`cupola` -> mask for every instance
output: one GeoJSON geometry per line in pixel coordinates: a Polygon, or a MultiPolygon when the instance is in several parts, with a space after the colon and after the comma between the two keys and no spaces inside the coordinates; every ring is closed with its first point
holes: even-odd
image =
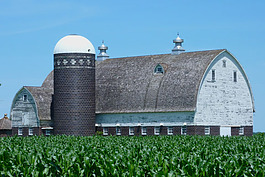
{"type": "Polygon", "coordinates": [[[186,50],[182,47],[182,43],[185,41],[179,37],[179,32],[177,35],[177,38],[173,40],[173,43],[175,43],[175,47],[172,49],[172,53],[170,54],[174,55],[177,55],[185,51],[186,50]]]}
{"type": "Polygon", "coordinates": [[[101,51],[100,52],[97,57],[97,60],[101,61],[109,58],[109,56],[106,52],[107,49],[108,51],[108,47],[104,45],[104,39],[102,42],[102,45],[97,48],[101,51]]]}

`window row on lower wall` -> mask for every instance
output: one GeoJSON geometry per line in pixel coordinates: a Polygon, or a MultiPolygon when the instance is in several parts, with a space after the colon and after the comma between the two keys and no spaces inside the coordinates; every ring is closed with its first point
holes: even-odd
{"type": "MultiPolygon", "coordinates": [[[[223,131],[223,128],[220,132],[220,126],[167,126],[145,126],[125,127],[119,126],[117,127],[97,127],[95,131],[102,132],[104,136],[111,135],[118,135],[116,136],[123,135],[137,136],[142,135],[142,136],[149,135],[222,135],[223,131]]],[[[248,136],[252,136],[253,134],[253,127],[251,126],[247,126],[245,127],[229,127],[230,134],[226,134],[229,136],[244,135],[248,136]]]]}
{"type": "Polygon", "coordinates": [[[43,129],[39,127],[13,127],[12,130],[12,135],[25,136],[41,135],[43,135],[48,136],[52,134],[52,129],[43,129]]]}

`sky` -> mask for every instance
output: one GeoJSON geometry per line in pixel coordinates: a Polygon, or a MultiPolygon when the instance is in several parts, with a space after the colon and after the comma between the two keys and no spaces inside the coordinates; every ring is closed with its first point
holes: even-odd
{"type": "Polygon", "coordinates": [[[184,39],[183,47],[188,51],[195,51],[215,49],[226,49],[234,55],[243,67],[249,79],[253,93],[255,102],[254,127],[254,132],[265,132],[265,42],[265,0],[259,0],[252,1],[246,0],[225,0],[219,1],[205,0],[201,1],[195,0],[169,0],[165,1],[157,0],[135,0],[131,1],[121,0],[102,0],[98,1],[86,0],[75,1],[71,0],[44,1],[30,0],[0,0],[0,58],[1,64],[0,85],[0,117],[6,112],[9,116],[12,101],[16,93],[24,86],[40,86],[53,67],[53,51],[56,44],[61,38],[69,34],[79,34],[89,39],[97,50],[103,39],[109,48],[108,53],[111,58],[133,56],[170,53],[174,46],[173,40],[180,32],[180,37],[184,39]]]}

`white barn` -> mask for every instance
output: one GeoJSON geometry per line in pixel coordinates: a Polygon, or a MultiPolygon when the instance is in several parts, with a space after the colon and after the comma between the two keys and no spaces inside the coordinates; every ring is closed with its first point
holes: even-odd
{"type": "MultiPolygon", "coordinates": [[[[100,47],[101,52],[96,63],[96,86],[95,84],[96,114],[95,127],[97,132],[103,132],[104,135],[178,135],[182,134],[195,135],[242,135],[251,136],[253,133],[253,121],[254,105],[253,96],[247,76],[239,62],[231,53],[224,49],[192,52],[185,52],[181,45],[183,41],[179,37],[173,41],[176,45],[171,54],[154,55],[119,58],[108,58],[105,45],[100,47]]],[[[46,78],[41,87],[24,87],[18,92],[14,98],[11,109],[11,115],[13,134],[27,135],[52,133],[53,107],[52,101],[53,89],[53,70],[46,78]]]]}

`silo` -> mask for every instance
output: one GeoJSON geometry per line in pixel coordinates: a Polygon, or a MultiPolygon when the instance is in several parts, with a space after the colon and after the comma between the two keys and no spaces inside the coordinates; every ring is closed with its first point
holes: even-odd
{"type": "Polygon", "coordinates": [[[54,49],[54,85],[53,108],[53,114],[54,134],[77,135],[86,136],[95,134],[95,50],[91,42],[86,38],[79,35],[68,35],[59,40],[54,49]]]}

